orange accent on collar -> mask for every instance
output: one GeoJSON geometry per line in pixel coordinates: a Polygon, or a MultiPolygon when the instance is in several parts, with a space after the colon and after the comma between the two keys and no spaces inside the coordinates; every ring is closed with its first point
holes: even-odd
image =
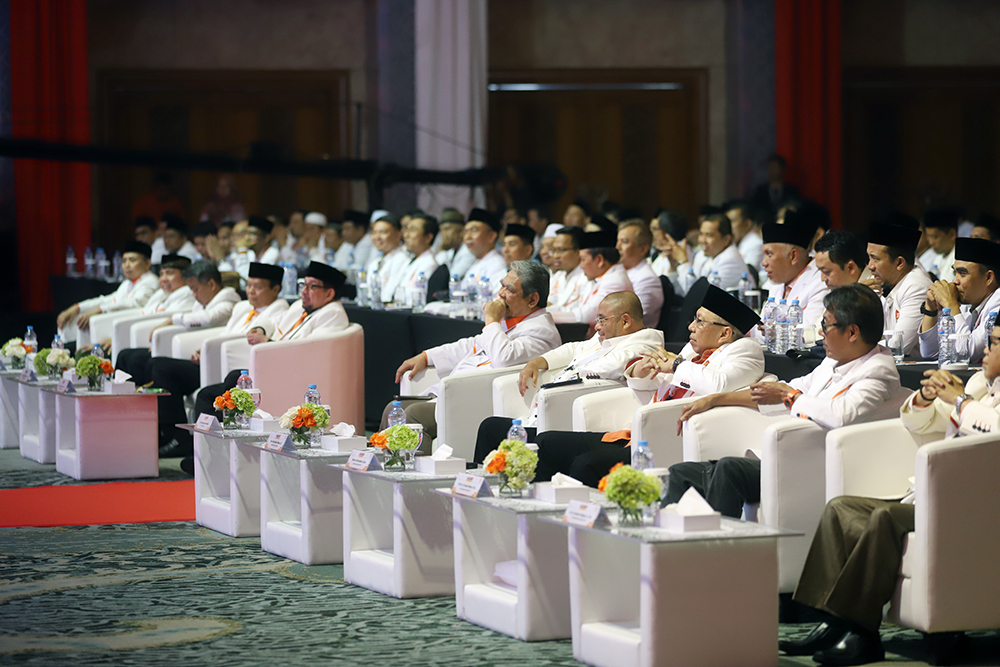
{"type": "Polygon", "coordinates": [[[719,348],[715,348],[703,352],[690,359],[691,362],[699,365],[704,364],[708,361],[709,357],[719,348]]]}
{"type": "Polygon", "coordinates": [[[504,320],[506,327],[508,331],[514,328],[518,324],[525,319],[529,315],[527,315],[517,317],[507,318],[504,320]]]}

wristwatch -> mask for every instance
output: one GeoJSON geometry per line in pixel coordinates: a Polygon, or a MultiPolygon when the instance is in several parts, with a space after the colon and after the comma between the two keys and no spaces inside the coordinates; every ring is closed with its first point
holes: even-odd
{"type": "Polygon", "coordinates": [[[783,404],[787,409],[791,410],[795,401],[802,393],[800,390],[793,389],[787,393],[783,399],[783,404]]]}
{"type": "Polygon", "coordinates": [[[956,398],[956,411],[961,415],[962,405],[968,400],[973,398],[969,393],[964,393],[956,398]]]}
{"type": "Polygon", "coordinates": [[[677,357],[676,357],[672,365],[672,373],[675,373],[678,367],[684,360],[684,358],[680,356],[679,356],[677,357]]]}
{"type": "Polygon", "coordinates": [[[922,302],[919,309],[921,314],[931,317],[937,317],[940,311],[932,311],[927,309],[924,302],[922,302]]]}

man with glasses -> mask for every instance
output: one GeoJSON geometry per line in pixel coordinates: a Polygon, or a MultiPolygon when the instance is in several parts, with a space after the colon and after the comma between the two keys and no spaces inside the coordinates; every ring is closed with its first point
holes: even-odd
{"type": "MultiPolygon", "coordinates": [[[[851,496],[836,497],[827,503],[792,599],[823,612],[825,617],[805,639],[779,642],[779,648],[788,655],[811,655],[821,664],[856,665],[885,660],[879,634],[885,604],[890,601],[897,587],[905,536],[915,529],[914,492],[899,501],[851,496]]],[[[983,368],[964,385],[960,378],[944,370],[928,370],[920,389],[912,394],[901,409],[900,416],[907,429],[922,436],[952,437],[1000,431],[1000,345],[1000,327],[990,332],[983,368]]]]}
{"type": "MultiPolygon", "coordinates": [[[[760,380],[764,372],[764,359],[761,345],[745,335],[761,322],[756,313],[737,299],[715,286],[705,285],[705,293],[695,318],[689,326],[689,342],[678,355],[657,349],[626,369],[625,380],[641,401],[650,403],[740,389],[760,380]]],[[[536,435],[539,458],[535,481],[548,481],[556,473],[564,473],[594,488],[615,463],[629,463],[631,453],[631,417],[625,430],[608,433],[547,431],[536,435]]]]}
{"type": "Polygon", "coordinates": [[[589,281],[582,287],[579,300],[573,305],[557,307],[553,306],[551,310],[557,322],[581,322],[593,324],[598,313],[599,307],[605,297],[613,293],[624,291],[634,292],[633,287],[623,266],[619,263],[620,255],[615,246],[617,242],[617,235],[615,231],[603,230],[583,233],[580,243],[580,266],[589,281]]]}
{"type": "Polygon", "coordinates": [[[579,302],[584,287],[589,281],[580,264],[580,244],[583,234],[582,230],[577,227],[563,227],[555,231],[551,251],[553,275],[551,281],[551,288],[549,296],[549,306],[572,307],[579,302]]]}
{"type": "MultiPolygon", "coordinates": [[[[415,374],[432,365],[440,378],[487,368],[502,368],[523,363],[561,345],[561,339],[552,317],[545,308],[548,294],[549,272],[542,264],[528,260],[514,261],[510,270],[502,280],[498,297],[484,306],[484,326],[481,334],[426,350],[404,362],[396,371],[395,382],[399,383],[404,373],[415,374]]],[[[423,424],[427,436],[421,444],[429,447],[436,434],[436,396],[440,387],[436,384],[426,389],[423,397],[408,397],[401,402],[410,422],[423,424]]],[[[386,426],[391,403],[384,411],[381,428],[386,426]]]]}
{"type": "MultiPolygon", "coordinates": [[[[890,417],[896,410],[888,410],[886,402],[899,392],[900,382],[891,351],[879,344],[882,337],[882,307],[878,296],[869,288],[860,284],[851,284],[831,290],[824,299],[825,311],[821,320],[826,358],[815,370],[786,384],[781,382],[760,382],[740,391],[710,395],[691,404],[684,409],[679,420],[679,426],[694,416],[717,406],[741,406],[757,411],[759,405],[784,405],[789,411],[789,416],[808,419],[827,429],[837,428],[848,424],[890,417]]],[[[688,488],[694,487],[703,495],[712,507],[726,516],[740,518],[744,503],[758,503],[760,499],[760,465],[758,444],[748,448],[748,457],[726,457],[714,462],[685,462],[671,466],[666,503],[677,503],[688,488]]]]}
{"type": "MultiPolygon", "coordinates": [[[[632,291],[611,293],[600,302],[595,319],[596,334],[588,340],[567,343],[528,362],[519,375],[519,390],[523,397],[529,386],[537,387],[540,373],[551,368],[563,368],[551,382],[562,382],[580,378],[623,380],[626,368],[641,357],[653,354],[663,346],[663,332],[656,329],[644,328],[641,302],[632,291]]],[[[512,423],[511,419],[504,417],[489,417],[481,423],[477,438],[474,461],[479,462],[503,440],[512,423]]],[[[523,420],[529,439],[535,438],[538,406],[537,396],[527,419],[523,420]]]]}

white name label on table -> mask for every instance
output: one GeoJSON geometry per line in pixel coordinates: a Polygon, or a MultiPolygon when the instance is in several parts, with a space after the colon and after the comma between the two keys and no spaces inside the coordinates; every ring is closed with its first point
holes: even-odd
{"type": "Polygon", "coordinates": [[[480,476],[467,473],[464,473],[457,476],[452,489],[453,494],[469,497],[492,497],[493,494],[485,477],[480,476]]]}
{"type": "Polygon", "coordinates": [[[376,457],[374,451],[362,450],[353,450],[346,464],[347,468],[360,471],[375,471],[383,469],[381,464],[376,457]]]}
{"type": "Polygon", "coordinates": [[[60,380],[57,386],[57,392],[65,394],[76,393],[75,387],[70,379],[66,378],[60,380]]]}
{"type": "Polygon", "coordinates": [[[213,415],[202,413],[199,417],[195,425],[195,430],[213,434],[221,435],[222,430],[217,418],[213,415]]]}
{"type": "Polygon", "coordinates": [[[568,523],[586,527],[591,527],[611,524],[604,509],[600,504],[594,503],[587,503],[577,500],[571,500],[564,514],[563,520],[568,523]]]}
{"type": "Polygon", "coordinates": [[[19,378],[21,382],[33,382],[37,379],[33,370],[29,368],[26,368],[21,371],[19,378]]]}
{"type": "Polygon", "coordinates": [[[279,451],[286,450],[291,451],[295,449],[290,434],[279,432],[272,432],[265,443],[265,449],[273,451],[279,451]]]}

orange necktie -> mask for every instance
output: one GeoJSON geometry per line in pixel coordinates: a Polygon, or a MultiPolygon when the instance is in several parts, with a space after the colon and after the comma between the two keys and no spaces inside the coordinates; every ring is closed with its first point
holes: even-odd
{"type": "Polygon", "coordinates": [[[258,311],[254,309],[255,310],[251,310],[246,319],[243,326],[245,327],[258,313],[258,311]]]}
{"type": "Polygon", "coordinates": [[[292,327],[287,334],[282,334],[280,339],[283,340],[288,336],[292,334],[296,329],[304,320],[307,316],[307,313],[303,312],[299,319],[294,323],[292,327]]]}

